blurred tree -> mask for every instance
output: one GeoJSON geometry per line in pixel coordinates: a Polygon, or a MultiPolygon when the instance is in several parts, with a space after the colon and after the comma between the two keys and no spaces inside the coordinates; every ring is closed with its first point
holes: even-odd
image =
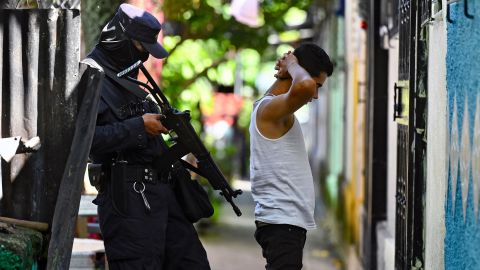
{"type": "Polygon", "coordinates": [[[165,13],[166,21],[175,25],[176,30],[174,35],[179,35],[183,40],[194,39],[214,39],[219,41],[223,41],[236,48],[253,48],[261,52],[268,46],[267,38],[271,33],[284,31],[286,27],[284,16],[291,8],[307,9],[311,3],[311,0],[267,0],[261,1],[261,26],[257,28],[253,28],[237,22],[230,14],[230,0],[165,0],[162,8],[165,13]]]}
{"type": "MultiPolygon", "coordinates": [[[[192,108],[198,103],[205,104],[211,103],[212,92],[216,85],[233,85],[236,79],[235,68],[237,64],[241,64],[242,68],[241,74],[242,90],[246,90],[248,97],[254,96],[257,92],[256,81],[261,68],[261,63],[272,61],[277,57],[277,53],[268,42],[270,36],[283,31],[288,27],[285,21],[286,14],[292,9],[307,10],[313,0],[263,0],[260,4],[260,27],[253,28],[238,22],[230,14],[230,0],[164,0],[159,9],[163,10],[165,18],[164,29],[164,45],[171,54],[166,60],[162,74],[162,85],[164,90],[174,106],[185,109],[192,108]],[[239,53],[241,58],[236,58],[239,53]]],[[[199,112],[192,112],[192,119],[200,117],[199,112]]],[[[241,118],[240,127],[249,124],[241,118]]]]}
{"type": "MultiPolygon", "coordinates": [[[[253,28],[238,22],[230,15],[230,0],[148,0],[164,12],[165,19],[163,32],[166,37],[164,43],[170,53],[162,77],[162,85],[173,106],[181,106],[179,100],[184,90],[197,89],[196,94],[203,95],[202,90],[190,85],[197,83],[207,86],[204,81],[198,79],[206,79],[211,85],[220,84],[234,85],[235,54],[246,49],[250,49],[245,52],[242,63],[246,75],[243,79],[245,84],[253,90],[260,63],[268,60],[272,61],[276,56],[276,52],[269,47],[268,39],[270,35],[281,32],[287,28],[285,16],[289,10],[294,9],[306,10],[313,0],[263,0],[260,4],[260,27],[253,28]]],[[[97,40],[102,27],[111,17],[122,0],[82,0],[82,23],[86,52],[90,51],[97,40]]],[[[191,104],[187,101],[189,109],[200,100],[191,97],[191,104]]],[[[214,87],[207,87],[210,92],[214,87]]]]}
{"type": "MultiPolygon", "coordinates": [[[[180,54],[176,54],[176,50],[180,50],[181,47],[190,47],[194,42],[204,49],[195,49],[199,54],[187,54],[194,64],[193,71],[187,80],[177,81],[176,79],[183,79],[181,74],[185,68],[169,74],[164,74],[163,81],[171,90],[176,92],[181,91],[201,77],[206,77],[217,83],[220,78],[213,76],[211,69],[220,70],[228,60],[233,61],[237,51],[248,48],[252,49],[262,56],[262,61],[271,60],[276,57],[275,50],[267,50],[269,46],[268,39],[270,35],[284,31],[287,27],[285,20],[285,15],[290,9],[295,8],[305,10],[310,6],[312,0],[261,0],[260,17],[261,23],[259,27],[253,28],[238,22],[230,14],[230,0],[165,0],[160,7],[165,13],[165,35],[176,37],[170,49],[171,56],[167,61],[177,58],[186,58],[185,51],[180,54]],[[201,58],[203,63],[197,63],[201,58]]],[[[253,81],[247,82],[253,84],[253,81]]]]}

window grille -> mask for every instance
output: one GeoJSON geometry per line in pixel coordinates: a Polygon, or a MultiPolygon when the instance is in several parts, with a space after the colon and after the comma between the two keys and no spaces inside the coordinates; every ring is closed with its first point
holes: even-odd
{"type": "Polygon", "coordinates": [[[399,28],[400,42],[399,46],[400,50],[399,55],[399,80],[409,80],[410,62],[410,54],[411,30],[411,0],[400,0],[399,11],[399,28]]]}

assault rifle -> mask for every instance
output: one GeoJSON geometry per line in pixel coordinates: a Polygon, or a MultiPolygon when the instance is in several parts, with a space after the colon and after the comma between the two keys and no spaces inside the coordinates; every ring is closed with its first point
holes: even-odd
{"type": "Polygon", "coordinates": [[[215,163],[210,154],[194,130],[190,122],[190,113],[188,110],[184,111],[180,111],[169,104],[168,100],[144,66],[140,60],[131,66],[117,74],[117,78],[124,78],[147,89],[158,104],[164,117],[161,122],[168,130],[171,138],[175,143],[169,148],[166,157],[170,159],[170,165],[179,159],[184,166],[202,176],[208,180],[214,190],[221,190],[220,194],[232,205],[233,209],[238,217],[242,214],[240,210],[232,200],[242,193],[242,190],[233,190],[228,183],[225,177],[215,163]],[[127,75],[132,71],[139,68],[148,80],[149,84],[137,80],[127,75]],[[183,160],[182,157],[190,153],[197,159],[197,167],[183,160]]]}

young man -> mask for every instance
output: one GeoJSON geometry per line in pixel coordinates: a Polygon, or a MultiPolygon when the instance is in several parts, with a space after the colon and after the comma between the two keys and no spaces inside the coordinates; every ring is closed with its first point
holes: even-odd
{"type": "Polygon", "coordinates": [[[285,53],[277,62],[275,67],[278,71],[275,76],[277,79],[261,99],[255,103],[250,125],[251,151],[250,172],[252,187],[252,194],[256,205],[255,210],[255,221],[257,228],[255,234],[255,238],[262,248],[262,252],[267,262],[266,269],[271,270],[282,269],[280,270],[301,269],[303,250],[306,238],[306,230],[315,229],[314,210],[315,197],[312,173],[309,164],[302,131],[299,123],[294,114],[301,107],[314,99],[318,99],[318,91],[328,77],[332,74],[333,66],[328,56],[321,48],[314,44],[303,44],[292,52],[285,53]]]}
{"type": "MultiPolygon", "coordinates": [[[[99,222],[110,270],[135,270],[139,269],[160,270],[210,270],[206,253],[192,223],[188,221],[178,203],[170,185],[169,172],[155,167],[155,161],[165,150],[165,142],[160,134],[168,132],[161,122],[161,116],[157,106],[147,98],[147,93],[125,79],[120,79],[115,75],[140,60],[145,61],[151,55],[157,58],[165,58],[169,53],[156,41],[162,26],[153,15],[132,5],[122,4],[115,15],[108,23],[101,33],[99,42],[85,61],[91,64],[101,66],[106,76],[102,82],[100,94],[101,98],[97,114],[97,121],[90,156],[93,163],[101,164],[102,172],[99,194],[93,202],[98,205],[99,222]]],[[[136,78],[139,70],[131,72],[130,76],[136,78]]]]}

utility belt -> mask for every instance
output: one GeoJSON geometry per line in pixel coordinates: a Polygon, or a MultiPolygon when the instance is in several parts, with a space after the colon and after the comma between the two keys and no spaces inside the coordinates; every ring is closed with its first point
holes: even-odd
{"type": "MultiPolygon", "coordinates": [[[[105,183],[112,181],[121,181],[130,182],[141,181],[150,184],[162,183],[169,184],[173,184],[173,178],[169,177],[167,172],[162,174],[155,169],[148,165],[132,165],[126,164],[124,170],[120,168],[121,172],[117,173],[113,173],[121,179],[111,179],[112,173],[112,165],[116,163],[108,164],[104,164],[88,163],[88,174],[91,185],[97,188],[100,192],[105,183]]],[[[113,166],[116,169],[120,167],[113,166]]]]}
{"type": "Polygon", "coordinates": [[[157,170],[150,167],[151,166],[137,165],[127,165],[127,168],[125,172],[125,176],[123,180],[129,182],[133,182],[142,181],[146,183],[152,184],[156,184],[158,182],[163,183],[167,183],[169,182],[168,178],[164,177],[159,177],[157,170]]]}
{"type": "Polygon", "coordinates": [[[119,213],[127,215],[128,203],[126,192],[130,189],[133,189],[142,199],[144,203],[146,212],[150,214],[151,208],[145,193],[149,186],[159,183],[172,184],[174,178],[170,177],[168,172],[166,173],[160,173],[155,169],[148,165],[131,165],[124,161],[116,161],[109,164],[88,164],[88,171],[90,183],[102,194],[107,188],[115,208],[119,213]]]}

